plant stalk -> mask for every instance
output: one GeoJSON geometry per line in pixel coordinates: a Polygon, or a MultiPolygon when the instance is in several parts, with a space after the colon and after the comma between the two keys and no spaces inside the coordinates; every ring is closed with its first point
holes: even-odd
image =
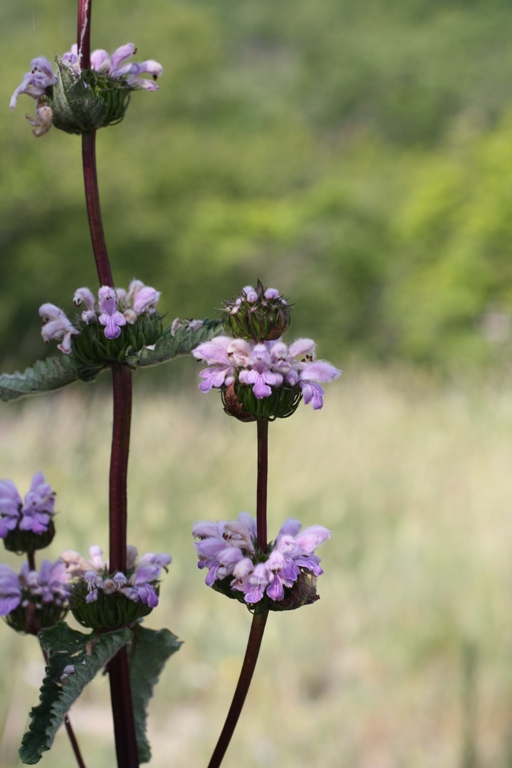
{"type": "Polygon", "coordinates": [[[96,131],[92,131],[82,134],[82,156],[86,203],[90,230],[93,249],[100,286],[107,286],[114,287],[113,280],[104,233],[101,213],[97,175],[95,143],[96,145],[96,131]]]}
{"type": "MultiPolygon", "coordinates": [[[[253,616],[247,647],[240,675],[230,708],[223,728],[207,768],[219,768],[222,762],[232,737],[242,711],[255,669],[268,616],[268,610],[253,616]]],[[[267,498],[268,476],[268,420],[257,420],[257,537],[258,543],[263,552],[267,553],[267,498]]]]}

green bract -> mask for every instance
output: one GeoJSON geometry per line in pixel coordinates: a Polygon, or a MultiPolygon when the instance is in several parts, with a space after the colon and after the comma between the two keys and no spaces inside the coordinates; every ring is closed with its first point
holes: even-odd
{"type": "Polygon", "coordinates": [[[237,299],[226,301],[223,313],[223,322],[226,333],[236,338],[240,338],[259,342],[279,339],[290,325],[290,314],[292,308],[280,294],[272,289],[266,290],[259,280],[254,290],[250,285],[241,291],[237,299]]]}
{"type": "MultiPolygon", "coordinates": [[[[99,588],[96,600],[87,603],[86,599],[89,593],[88,584],[82,579],[75,583],[69,599],[70,607],[74,617],[82,626],[97,630],[110,630],[128,626],[133,624],[151,612],[152,608],[139,600],[135,602],[118,591],[111,594],[106,594],[99,588]]],[[[158,585],[154,585],[155,591],[158,595],[158,585]]]]}
{"type": "Polygon", "coordinates": [[[5,548],[20,555],[45,548],[52,542],[55,534],[55,529],[53,521],[49,520],[47,530],[40,534],[37,534],[30,530],[20,530],[18,527],[9,531],[3,540],[5,548]]]}
{"type": "Polygon", "coordinates": [[[302,398],[301,388],[284,385],[274,388],[269,396],[259,399],[254,394],[252,386],[234,383],[221,392],[225,412],[244,422],[250,422],[258,420],[273,421],[277,418],[286,418],[294,414],[302,398]]]}
{"type": "Polygon", "coordinates": [[[53,114],[53,125],[57,128],[71,134],[80,134],[118,123],[123,119],[130,100],[130,93],[136,89],[121,78],[113,78],[107,74],[90,69],[78,73],[71,67],[66,65],[57,55],[55,60],[58,66],[57,81],[54,85],[48,88],[42,101],[51,107],[53,114]]]}

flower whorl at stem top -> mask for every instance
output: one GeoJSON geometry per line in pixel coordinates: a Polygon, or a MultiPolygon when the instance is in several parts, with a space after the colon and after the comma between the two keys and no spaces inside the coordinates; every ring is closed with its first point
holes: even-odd
{"type": "Polygon", "coordinates": [[[160,292],[138,280],[133,280],[127,290],[103,286],[99,289],[97,301],[89,288],[83,287],[76,290],[73,298],[75,306],[84,306],[81,315],[71,324],[64,312],[54,305],[46,303],[40,308],[39,312],[43,320],[42,335],[45,341],[62,340],[58,347],[65,354],[73,353],[79,365],[88,366],[102,365],[113,360],[123,360],[126,351],[130,348],[136,352],[143,347],[155,343],[162,335],[161,317],[155,309],[160,297],[160,292]]]}
{"type": "Polygon", "coordinates": [[[162,569],[166,570],[172,558],[168,553],[148,553],[142,556],[137,564],[137,549],[131,546],[127,547],[127,563],[126,572],[109,573],[108,563],[102,560],[102,550],[97,546],[92,546],[89,550],[90,561],[85,560],[78,552],[66,551],[60,557],[65,564],[70,581],[68,588],[71,609],[75,617],[82,625],[99,629],[125,626],[148,614],[158,603],[158,586],[162,569]]]}
{"type": "Polygon", "coordinates": [[[69,609],[66,585],[67,579],[66,568],[60,559],[53,564],[47,560],[43,561],[40,570],[30,570],[27,562],[23,563],[19,574],[5,564],[0,564],[0,616],[3,616],[9,625],[18,631],[23,631],[35,634],[42,628],[51,626],[63,618],[69,609]]]}
{"type": "Polygon", "coordinates": [[[199,373],[203,381],[198,387],[203,393],[218,387],[225,395],[229,412],[229,389],[233,390],[244,412],[259,418],[272,418],[292,415],[302,396],[306,404],[311,403],[314,410],[322,409],[324,390],[318,382],[329,382],[339,377],[341,372],[328,362],[315,360],[315,343],[310,339],[299,339],[288,347],[282,340],[257,342],[220,336],[199,345],[192,351],[195,358],[207,363],[208,367],[199,373]],[[265,398],[272,398],[267,412],[265,398]],[[284,410],[279,409],[284,404],[284,410]]]}
{"type": "Polygon", "coordinates": [[[53,520],[56,493],[46,481],[42,472],[37,472],[32,479],[30,488],[23,501],[14,483],[9,480],[0,480],[0,538],[4,539],[6,549],[20,553],[29,552],[46,547],[52,541],[55,531],[53,520]]]}
{"type": "Polygon", "coordinates": [[[56,57],[58,71],[54,74],[52,64],[44,57],[38,57],[31,61],[30,72],[25,74],[21,83],[15,90],[10,100],[10,109],[14,111],[19,95],[26,94],[36,99],[36,119],[27,118],[35,128],[34,135],[41,136],[48,132],[52,124],[62,130],[72,133],[81,133],[119,122],[124,116],[132,91],[142,89],[151,91],[158,90],[155,80],[163,74],[163,67],[153,59],[140,63],[126,62],[137,50],[131,42],[115,50],[111,57],[106,50],[95,50],[90,56],[90,70],[81,71],[80,54],[75,45],[61,57],[56,57]],[[142,76],[149,75],[151,80],[142,76]]]}
{"type": "Polygon", "coordinates": [[[290,610],[315,601],[318,597],[316,593],[316,578],[323,573],[318,556],[313,551],[330,537],[331,532],[322,526],[314,525],[303,530],[300,522],[294,519],[288,519],[281,528],[275,540],[269,544],[267,553],[263,553],[257,542],[255,519],[247,512],[242,512],[234,522],[199,522],[194,525],[192,533],[197,540],[195,544],[198,555],[198,568],[209,568],[205,583],[226,595],[244,602],[252,609],[290,610]]]}

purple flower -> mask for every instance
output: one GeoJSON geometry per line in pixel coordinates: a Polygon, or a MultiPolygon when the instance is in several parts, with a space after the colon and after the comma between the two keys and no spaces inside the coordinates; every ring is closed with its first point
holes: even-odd
{"type": "MultiPolygon", "coordinates": [[[[100,49],[93,51],[90,58],[91,69],[104,73],[114,79],[123,79],[133,88],[139,88],[147,90],[158,90],[158,87],[154,81],[163,74],[163,67],[157,62],[151,59],[141,63],[122,63],[136,53],[137,49],[131,42],[116,49],[110,57],[107,51],[100,49]],[[149,81],[140,78],[144,74],[148,74],[153,78],[149,81]]],[[[80,56],[75,43],[62,57],[62,61],[76,72],[80,72],[80,56]]]]}
{"type": "Polygon", "coordinates": [[[99,290],[98,294],[99,300],[99,308],[101,313],[98,318],[101,325],[105,326],[105,338],[112,339],[118,338],[121,333],[121,327],[126,325],[126,319],[122,313],[117,310],[117,299],[115,290],[107,286],[102,286],[99,290]]]}
{"type": "Polygon", "coordinates": [[[218,336],[210,341],[201,344],[193,350],[193,354],[196,359],[207,362],[209,367],[200,372],[199,376],[205,380],[198,387],[203,392],[208,392],[213,387],[229,386],[234,380],[236,367],[243,361],[249,361],[250,347],[249,343],[239,339],[235,340],[225,336],[218,336]]]}
{"type": "Polygon", "coordinates": [[[66,551],[61,556],[69,578],[75,580],[83,580],[87,586],[86,604],[98,601],[100,589],[107,597],[118,592],[134,602],[140,602],[152,608],[158,604],[158,595],[156,589],[162,570],[167,569],[172,557],[166,553],[146,553],[137,564],[137,549],[131,546],[127,548],[127,570],[126,574],[119,572],[112,575],[108,572],[108,562],[103,561],[101,548],[93,545],[89,550],[90,561],[86,560],[75,551],[66,551]]]}
{"type": "Polygon", "coordinates": [[[258,399],[262,399],[271,395],[272,391],[271,387],[278,387],[282,385],[283,381],[283,376],[278,372],[271,371],[271,363],[270,356],[264,343],[259,343],[254,346],[247,368],[242,369],[239,374],[239,379],[242,384],[252,385],[254,395],[258,399]]]}
{"type": "MultiPolygon", "coordinates": [[[[13,569],[6,565],[0,565],[0,616],[7,616],[19,606],[27,607],[29,603],[34,603],[36,610],[36,619],[44,626],[48,626],[62,616],[62,611],[67,611],[67,577],[65,565],[59,559],[55,563],[45,560],[42,564],[40,570],[30,570],[27,562],[23,563],[19,574],[15,573],[13,569]]],[[[14,628],[22,630],[24,626],[17,626],[14,628]]]]}
{"type": "Polygon", "coordinates": [[[21,83],[16,89],[11,97],[10,106],[11,111],[15,109],[19,95],[24,94],[36,99],[44,95],[47,88],[55,84],[56,80],[51,63],[44,57],[38,57],[33,59],[30,65],[30,72],[25,74],[21,83]]]}
{"type": "Polygon", "coordinates": [[[93,294],[88,287],[83,287],[76,290],[73,299],[74,304],[78,307],[83,303],[87,308],[82,313],[82,319],[87,325],[91,322],[97,322],[97,316],[95,310],[95,300],[93,294]]]}
{"type": "Polygon", "coordinates": [[[5,616],[19,606],[22,600],[23,595],[18,576],[12,568],[4,564],[0,564],[0,616],[5,616]]]}
{"type": "Polygon", "coordinates": [[[160,299],[161,293],[150,286],[143,286],[136,293],[133,302],[133,310],[138,316],[144,312],[148,312],[152,314],[156,311],[156,305],[160,299]]]}
{"type": "Polygon", "coordinates": [[[15,485],[9,480],[0,481],[0,538],[6,538],[8,532],[17,528],[24,531],[30,531],[38,535],[46,532],[54,512],[55,498],[55,493],[50,485],[46,481],[42,472],[38,472],[33,476],[30,488],[23,502],[15,485]]]}
{"type": "MultiPolygon", "coordinates": [[[[283,524],[275,541],[270,543],[266,555],[259,547],[256,536],[256,521],[247,512],[239,514],[237,521],[215,523],[207,521],[196,523],[193,528],[193,535],[198,540],[195,544],[199,559],[198,568],[208,568],[205,584],[211,586],[230,577],[228,593],[242,592],[246,603],[253,605],[261,601],[265,596],[273,602],[281,602],[286,596],[286,590],[291,590],[304,572],[319,577],[323,572],[319,564],[320,560],[314,553],[315,549],[330,537],[331,532],[322,526],[315,525],[303,530],[300,521],[290,518],[283,524]]],[[[224,583],[222,591],[228,589],[224,583]]]]}
{"type": "Polygon", "coordinates": [[[57,348],[65,354],[71,354],[71,336],[80,333],[71,323],[63,311],[51,303],[45,303],[39,309],[39,315],[41,316],[43,325],[41,331],[44,341],[47,343],[52,340],[61,340],[61,344],[57,344],[57,348]]]}

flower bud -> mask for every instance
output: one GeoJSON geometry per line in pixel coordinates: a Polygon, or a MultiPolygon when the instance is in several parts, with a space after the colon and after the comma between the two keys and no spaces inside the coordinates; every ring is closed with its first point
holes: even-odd
{"type": "Polygon", "coordinates": [[[225,330],[231,336],[260,342],[275,340],[281,337],[290,325],[290,314],[292,308],[276,289],[265,289],[259,280],[256,287],[246,286],[235,300],[229,300],[224,303],[223,320],[225,330]]]}

